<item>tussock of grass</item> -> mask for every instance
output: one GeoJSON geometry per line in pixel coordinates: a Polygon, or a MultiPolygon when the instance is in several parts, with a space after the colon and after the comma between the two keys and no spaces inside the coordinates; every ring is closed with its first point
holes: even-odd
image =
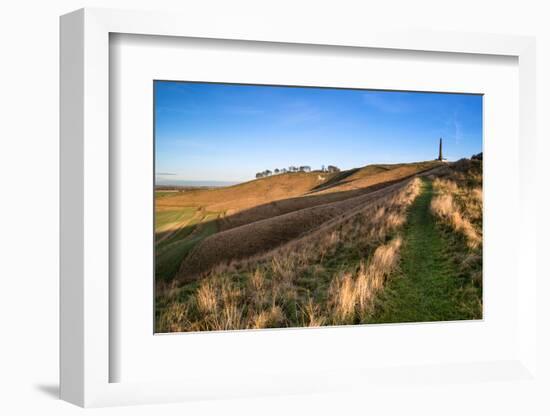
{"type": "Polygon", "coordinates": [[[399,250],[402,243],[402,239],[399,235],[387,244],[380,245],[375,251],[367,268],[362,261],[358,271],[355,275],[350,273],[343,274],[340,278],[335,279],[331,288],[331,299],[333,303],[331,314],[333,324],[343,324],[363,321],[369,317],[373,311],[375,296],[383,289],[386,278],[393,272],[398,263],[399,255],[399,250]]]}
{"type": "Polygon", "coordinates": [[[443,178],[436,178],[433,183],[434,189],[437,194],[432,200],[431,205],[432,212],[445,224],[457,233],[463,235],[469,248],[476,249],[480,247],[482,243],[482,231],[481,227],[482,211],[482,199],[481,176],[472,169],[466,169],[463,162],[460,166],[460,171],[452,171],[443,178]],[[479,186],[476,185],[479,180],[479,186]]]}
{"type": "Polygon", "coordinates": [[[305,304],[301,310],[304,320],[301,326],[308,327],[319,327],[325,325],[327,321],[326,317],[322,315],[321,308],[320,306],[314,303],[313,299],[309,298],[305,304]]]}
{"type": "Polygon", "coordinates": [[[420,181],[417,177],[401,187],[397,187],[372,203],[360,206],[345,215],[329,220],[313,232],[267,252],[227,264],[219,264],[211,270],[197,283],[192,283],[163,294],[159,302],[157,328],[158,332],[264,328],[275,327],[335,325],[366,322],[373,308],[374,299],[397,264],[402,240],[396,233],[406,220],[407,208],[420,193],[420,181]]]}

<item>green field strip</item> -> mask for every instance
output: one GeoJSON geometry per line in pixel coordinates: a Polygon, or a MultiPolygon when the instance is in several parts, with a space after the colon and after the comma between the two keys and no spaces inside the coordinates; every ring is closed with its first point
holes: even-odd
{"type": "Polygon", "coordinates": [[[169,226],[175,223],[181,222],[187,219],[191,219],[197,210],[197,209],[193,207],[186,207],[173,210],[156,212],[155,215],[155,231],[160,232],[164,231],[169,226]]]}
{"type": "Polygon", "coordinates": [[[215,220],[219,215],[219,213],[209,212],[205,212],[202,217],[197,216],[190,221],[187,226],[176,232],[167,240],[157,245],[156,252],[156,278],[164,280],[168,280],[173,278],[177,272],[181,263],[193,248],[201,241],[205,238],[217,232],[217,224],[215,220]]]}

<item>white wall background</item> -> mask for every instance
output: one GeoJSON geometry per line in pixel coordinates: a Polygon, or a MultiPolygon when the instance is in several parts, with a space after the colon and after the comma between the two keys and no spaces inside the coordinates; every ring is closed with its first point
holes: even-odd
{"type": "MultiPolygon", "coordinates": [[[[310,25],[333,27],[352,25],[380,25],[443,30],[536,35],[538,43],[538,109],[539,155],[550,154],[550,129],[546,121],[550,113],[550,14],[544,1],[465,0],[459,1],[428,0],[372,1],[307,1],[289,0],[249,1],[245,0],[192,2],[179,0],[77,0],[20,0],[3,3],[0,12],[0,124],[0,196],[0,318],[2,332],[0,346],[0,413],[8,415],[37,413],[66,415],[80,413],[80,409],[56,399],[58,386],[58,64],[58,19],[60,15],[81,7],[103,7],[172,10],[195,14],[207,22],[210,14],[259,16],[279,21],[284,26],[286,21],[303,24],[304,30],[310,25]]],[[[392,414],[406,401],[409,413],[480,414],[548,414],[548,403],[544,408],[534,399],[540,392],[517,388],[501,383],[482,395],[469,385],[437,386],[437,396],[419,388],[398,397],[389,389],[387,396],[370,398],[367,391],[362,398],[342,393],[318,396],[270,398],[127,408],[92,410],[101,415],[149,414],[153,412],[171,414],[355,414],[359,413],[392,414]]],[[[539,271],[550,278],[549,268],[544,262],[550,247],[544,237],[550,231],[545,217],[549,174],[539,165],[541,191],[539,235],[539,271]]],[[[549,331],[540,331],[543,349],[550,352],[549,331]]],[[[549,307],[546,302],[539,302],[545,325],[549,320],[549,307]]],[[[550,285],[544,281],[538,289],[542,301],[550,291],[550,285]]],[[[541,364],[549,368],[547,356],[541,354],[541,364]]],[[[540,157],[540,163],[548,163],[548,156],[540,157]]]]}

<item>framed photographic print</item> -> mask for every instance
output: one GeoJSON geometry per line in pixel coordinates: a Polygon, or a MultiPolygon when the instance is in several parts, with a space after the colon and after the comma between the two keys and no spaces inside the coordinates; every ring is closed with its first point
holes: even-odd
{"type": "Polygon", "coordinates": [[[363,90],[357,89],[160,81],[154,81],[155,140],[155,332],[226,330],[361,324],[482,319],[482,95],[363,90]]]}
{"type": "MultiPolygon", "coordinates": [[[[374,401],[388,399],[389,389],[409,398],[413,383],[426,391],[460,382],[463,392],[480,391],[489,399],[499,397],[498,382],[512,389],[538,386],[536,357],[535,245],[530,178],[534,164],[534,42],[531,38],[450,33],[388,32],[382,30],[332,31],[319,27],[306,33],[299,27],[250,20],[203,22],[170,14],[86,9],[61,17],[61,397],[82,407],[286,394],[369,390],[374,401]]],[[[455,384],[438,393],[450,397],[458,391],[455,384]]]]}

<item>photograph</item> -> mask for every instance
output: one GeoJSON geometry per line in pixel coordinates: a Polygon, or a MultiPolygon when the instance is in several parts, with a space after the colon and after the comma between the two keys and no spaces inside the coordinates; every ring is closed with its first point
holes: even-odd
{"type": "Polygon", "coordinates": [[[240,330],[476,320],[483,319],[483,94],[377,90],[368,89],[154,80],[154,277],[155,333],[240,330]]]}

